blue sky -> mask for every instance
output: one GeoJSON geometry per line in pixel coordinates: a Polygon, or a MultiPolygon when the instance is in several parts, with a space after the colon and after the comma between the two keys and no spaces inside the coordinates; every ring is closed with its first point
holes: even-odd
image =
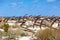
{"type": "Polygon", "coordinates": [[[56,16],[60,16],[60,0],[0,0],[0,16],[22,16],[26,14],[31,15],[40,15],[47,16],[51,16],[55,15],[56,16]]]}

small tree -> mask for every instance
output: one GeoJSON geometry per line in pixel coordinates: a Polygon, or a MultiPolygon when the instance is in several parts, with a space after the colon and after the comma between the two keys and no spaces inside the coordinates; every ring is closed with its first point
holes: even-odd
{"type": "Polygon", "coordinates": [[[4,24],[4,28],[5,36],[9,35],[8,34],[8,32],[9,24],[4,23],[6,24],[4,24]]]}
{"type": "Polygon", "coordinates": [[[9,24],[4,24],[4,31],[7,32],[8,32],[9,24]]]}

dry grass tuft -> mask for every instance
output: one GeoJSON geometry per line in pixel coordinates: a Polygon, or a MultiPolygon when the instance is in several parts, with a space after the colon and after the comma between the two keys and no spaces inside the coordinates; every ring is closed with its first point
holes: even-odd
{"type": "Polygon", "coordinates": [[[44,29],[46,30],[41,30],[36,33],[36,35],[38,39],[39,40],[60,40],[60,29],[57,30],[53,29],[54,30],[50,29],[44,29]]]}

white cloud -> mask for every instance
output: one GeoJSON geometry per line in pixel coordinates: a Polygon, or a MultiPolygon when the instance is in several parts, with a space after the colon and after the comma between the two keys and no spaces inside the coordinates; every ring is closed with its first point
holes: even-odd
{"type": "Polygon", "coordinates": [[[23,4],[25,2],[18,2],[18,4],[23,4]]]}
{"type": "Polygon", "coordinates": [[[47,0],[47,2],[55,2],[57,0],[47,0]]]}
{"type": "Polygon", "coordinates": [[[38,0],[33,0],[33,3],[38,3],[40,1],[38,0]]]}
{"type": "Polygon", "coordinates": [[[12,6],[16,6],[18,4],[16,3],[11,3],[12,6]]]}
{"type": "Polygon", "coordinates": [[[40,0],[34,0],[34,2],[38,2],[40,0]]]}
{"type": "Polygon", "coordinates": [[[10,2],[12,3],[8,4],[8,6],[13,7],[17,7],[19,5],[23,4],[25,2],[10,2]]]}
{"type": "Polygon", "coordinates": [[[16,7],[17,5],[17,3],[13,3],[15,2],[11,3],[8,5],[11,7],[16,7]]]}

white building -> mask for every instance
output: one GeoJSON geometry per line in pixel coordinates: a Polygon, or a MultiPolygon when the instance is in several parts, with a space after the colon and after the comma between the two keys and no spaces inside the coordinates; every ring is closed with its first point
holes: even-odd
{"type": "Polygon", "coordinates": [[[34,22],[27,20],[25,24],[28,25],[33,25],[34,22]]]}
{"type": "Polygon", "coordinates": [[[16,25],[14,24],[18,21],[13,20],[8,20],[7,22],[9,25],[10,26],[16,25]]]}
{"type": "Polygon", "coordinates": [[[52,26],[53,28],[57,28],[58,27],[58,23],[54,23],[52,26]]]}
{"type": "Polygon", "coordinates": [[[35,31],[33,32],[38,32],[36,31],[40,30],[39,26],[35,26],[34,28],[32,27],[28,27],[28,29],[35,31]]]}
{"type": "Polygon", "coordinates": [[[4,32],[4,29],[0,29],[1,32],[4,32]]]}

